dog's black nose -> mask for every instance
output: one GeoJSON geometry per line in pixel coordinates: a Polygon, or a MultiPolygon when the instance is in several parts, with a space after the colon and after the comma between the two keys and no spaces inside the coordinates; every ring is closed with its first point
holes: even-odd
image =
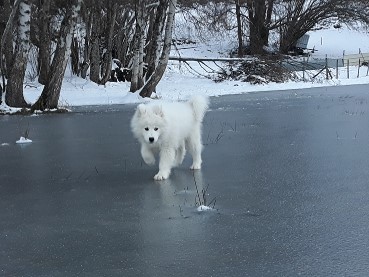
{"type": "Polygon", "coordinates": [[[154,142],[154,137],[149,137],[149,139],[150,143],[154,142]]]}

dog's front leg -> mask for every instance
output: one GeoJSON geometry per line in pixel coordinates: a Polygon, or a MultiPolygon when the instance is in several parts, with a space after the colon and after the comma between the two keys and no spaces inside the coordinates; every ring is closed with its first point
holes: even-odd
{"type": "Polygon", "coordinates": [[[155,157],[151,149],[144,144],[141,147],[141,153],[142,157],[146,164],[150,165],[154,165],[155,163],[155,157]]]}
{"type": "Polygon", "coordinates": [[[155,180],[163,180],[168,178],[170,174],[175,158],[175,150],[171,148],[163,148],[162,150],[161,148],[160,154],[159,171],[154,177],[155,180]]]}

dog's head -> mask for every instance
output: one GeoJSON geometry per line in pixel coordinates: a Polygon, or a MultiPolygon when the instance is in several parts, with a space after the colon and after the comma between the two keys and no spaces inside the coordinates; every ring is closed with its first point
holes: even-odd
{"type": "Polygon", "coordinates": [[[139,104],[136,111],[139,124],[140,132],[145,142],[152,145],[157,144],[159,140],[165,125],[165,117],[161,106],[139,104]]]}

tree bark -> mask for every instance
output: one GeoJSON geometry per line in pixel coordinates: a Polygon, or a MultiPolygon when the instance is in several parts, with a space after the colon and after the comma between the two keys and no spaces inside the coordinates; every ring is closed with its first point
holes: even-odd
{"type": "Polygon", "coordinates": [[[235,0],[236,8],[237,29],[238,43],[238,57],[242,57],[244,54],[243,37],[242,26],[241,13],[240,0],[235,0]]]}
{"type": "Polygon", "coordinates": [[[11,7],[10,0],[4,0],[0,6],[0,37],[2,36],[6,27],[7,22],[11,13],[11,7]]]}
{"type": "Polygon", "coordinates": [[[63,77],[64,77],[66,67],[71,50],[72,37],[77,17],[80,10],[82,0],[76,0],[72,6],[67,12],[62,22],[59,35],[57,44],[54,56],[51,66],[50,71],[50,75],[44,88],[39,98],[36,103],[32,106],[31,110],[33,111],[38,110],[57,109],[59,100],[63,77]]]}
{"type": "Polygon", "coordinates": [[[263,0],[252,0],[247,2],[247,4],[249,16],[250,42],[250,50],[251,54],[262,54],[263,50],[264,42],[262,38],[263,27],[263,23],[265,15],[265,9],[263,9],[263,4],[265,7],[265,1],[263,0]]]}
{"type": "Polygon", "coordinates": [[[269,29],[268,25],[270,24],[272,12],[274,4],[274,0],[247,0],[247,7],[249,18],[250,42],[250,50],[251,54],[262,54],[264,51],[263,47],[268,45],[269,33],[269,29]]]}
{"type": "Polygon", "coordinates": [[[29,106],[25,100],[23,94],[23,83],[28,59],[28,55],[30,46],[30,21],[31,9],[29,1],[24,0],[19,3],[18,19],[17,26],[17,35],[11,68],[8,69],[9,72],[7,84],[6,88],[5,101],[8,106],[15,107],[25,107],[29,106]]]}
{"type": "Polygon", "coordinates": [[[161,55],[157,66],[154,72],[150,77],[139,93],[141,97],[150,97],[153,91],[154,92],[157,85],[161,79],[164,73],[168,63],[171,46],[172,37],[173,29],[175,14],[175,9],[177,0],[169,0],[169,7],[167,16],[167,20],[165,30],[165,34],[164,43],[161,55]]]}
{"type": "Polygon", "coordinates": [[[155,19],[152,23],[152,33],[151,33],[149,45],[146,57],[146,61],[148,65],[146,76],[146,82],[154,72],[154,71],[157,66],[158,61],[160,56],[160,52],[162,45],[162,33],[165,21],[166,15],[166,11],[169,3],[165,0],[160,0],[156,12],[155,19]]]}
{"type": "Polygon", "coordinates": [[[9,72],[9,70],[12,66],[13,62],[13,35],[14,23],[21,0],[16,0],[13,5],[11,13],[3,34],[1,43],[2,51],[1,51],[4,58],[4,69],[5,75],[8,79],[9,72]]]}
{"type": "Polygon", "coordinates": [[[109,3],[108,8],[107,16],[106,31],[107,36],[105,38],[106,49],[103,59],[101,78],[100,82],[99,83],[104,85],[110,79],[111,75],[112,61],[113,39],[114,29],[117,11],[118,6],[116,2],[112,3],[109,3]]]}
{"type": "Polygon", "coordinates": [[[38,42],[39,53],[38,60],[38,68],[39,74],[38,79],[39,83],[45,85],[47,81],[50,69],[51,52],[50,50],[51,40],[50,29],[49,31],[50,25],[50,0],[45,0],[41,3],[39,19],[38,22],[39,33],[40,31],[38,42]]]}
{"type": "Polygon", "coordinates": [[[71,63],[70,61],[71,66],[72,74],[75,75],[79,76],[79,69],[80,71],[79,62],[80,64],[79,57],[79,46],[78,41],[76,37],[75,36],[72,40],[71,47],[71,54],[70,59],[71,57],[71,63]]]}
{"type": "Polygon", "coordinates": [[[145,21],[145,1],[141,0],[138,0],[136,7],[136,26],[134,38],[134,43],[135,45],[133,50],[132,67],[132,74],[130,90],[132,92],[134,92],[141,88],[143,84],[143,74],[142,67],[144,48],[143,50],[145,39],[144,41],[145,21]]]}
{"type": "Polygon", "coordinates": [[[87,77],[87,72],[90,67],[90,63],[91,43],[91,25],[93,18],[93,13],[90,13],[87,8],[83,9],[84,13],[82,15],[83,21],[85,22],[86,26],[86,34],[84,38],[83,55],[83,60],[80,64],[80,69],[79,67],[80,76],[84,79],[88,78],[87,77]]]}
{"type": "Polygon", "coordinates": [[[116,51],[116,58],[118,58],[121,63],[123,67],[127,67],[130,61],[131,57],[130,51],[131,41],[131,30],[133,30],[135,16],[130,14],[128,10],[123,14],[123,18],[119,20],[120,24],[126,27],[120,29],[118,32],[117,36],[115,38],[115,42],[114,47],[116,51]]]}
{"type": "MultiPolygon", "coordinates": [[[[10,62],[12,62],[12,55],[13,57],[12,48],[13,50],[12,43],[12,36],[13,22],[18,9],[18,7],[21,1],[20,0],[16,0],[11,11],[3,32],[2,35],[0,45],[0,66],[2,78],[2,88],[0,92],[0,105],[4,100],[5,102],[6,82],[5,78],[9,76],[8,70],[11,66],[10,62]]],[[[10,3],[8,3],[8,4],[10,8],[10,3]]]]}
{"type": "Polygon", "coordinates": [[[98,84],[100,80],[100,29],[101,17],[100,10],[96,8],[93,11],[92,21],[91,26],[91,43],[90,48],[91,46],[90,55],[90,80],[98,84]]]}

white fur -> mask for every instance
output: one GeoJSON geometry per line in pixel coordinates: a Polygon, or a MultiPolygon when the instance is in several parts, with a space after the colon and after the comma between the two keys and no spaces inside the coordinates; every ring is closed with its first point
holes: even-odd
{"type": "Polygon", "coordinates": [[[163,180],[168,178],[173,167],[181,164],[184,158],[187,149],[193,157],[193,163],[190,169],[200,169],[202,161],[201,156],[202,146],[201,137],[202,121],[205,113],[208,107],[208,102],[207,98],[200,96],[195,96],[187,102],[182,103],[178,102],[172,103],[156,101],[148,104],[139,104],[131,121],[131,128],[134,135],[141,144],[141,154],[143,159],[147,164],[151,165],[155,164],[155,155],[159,154],[160,159],[159,164],[159,171],[154,177],[155,180],[163,180]]]}

